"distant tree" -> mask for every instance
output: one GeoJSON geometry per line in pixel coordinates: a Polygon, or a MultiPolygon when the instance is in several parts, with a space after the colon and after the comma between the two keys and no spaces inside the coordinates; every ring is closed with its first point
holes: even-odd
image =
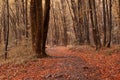
{"type": "Polygon", "coordinates": [[[5,59],[7,59],[8,50],[8,46],[9,36],[9,0],[6,0],[6,16],[7,16],[5,29],[5,34],[6,32],[5,39],[5,59]]]}
{"type": "Polygon", "coordinates": [[[67,46],[68,40],[67,30],[67,26],[66,21],[67,23],[66,16],[66,6],[65,2],[67,1],[63,0],[60,0],[61,2],[62,7],[62,11],[63,15],[61,13],[62,18],[63,30],[63,34],[64,32],[63,37],[64,35],[63,40],[63,45],[66,46],[67,46]]]}
{"type": "Polygon", "coordinates": [[[112,34],[112,0],[109,0],[109,17],[108,15],[109,19],[109,24],[108,22],[109,30],[109,38],[107,46],[108,47],[110,48],[111,46],[112,34]]]}
{"type": "Polygon", "coordinates": [[[79,19],[82,19],[78,17],[80,17],[79,13],[80,15],[80,11],[78,14],[78,10],[80,10],[81,6],[80,2],[81,4],[81,0],[78,1],[78,6],[79,6],[78,8],[75,0],[71,0],[71,5],[72,11],[74,15],[73,19],[73,23],[76,24],[72,26],[74,26],[74,28],[76,39],[78,42],[78,44],[81,44],[83,40],[82,35],[82,30],[81,29],[82,25],[80,25],[80,21],[82,21],[79,19]]]}
{"type": "Polygon", "coordinates": [[[93,38],[96,46],[96,50],[100,49],[101,47],[100,34],[99,35],[98,24],[96,12],[96,9],[95,0],[89,0],[89,5],[90,13],[90,17],[92,26],[93,34],[93,38]]]}
{"type": "Polygon", "coordinates": [[[103,25],[104,35],[103,46],[106,46],[106,35],[107,37],[106,30],[106,26],[107,28],[106,21],[106,5],[105,0],[103,0],[102,4],[103,2],[103,25]]]}
{"type": "Polygon", "coordinates": [[[56,14],[56,10],[54,6],[53,0],[50,1],[52,2],[51,9],[51,15],[53,18],[53,24],[54,28],[53,28],[52,32],[54,32],[54,35],[52,36],[54,36],[52,41],[53,43],[53,45],[58,45],[59,43],[59,31],[58,33],[59,29],[58,27],[57,23],[58,25],[57,20],[57,16],[59,15],[56,14]]]}

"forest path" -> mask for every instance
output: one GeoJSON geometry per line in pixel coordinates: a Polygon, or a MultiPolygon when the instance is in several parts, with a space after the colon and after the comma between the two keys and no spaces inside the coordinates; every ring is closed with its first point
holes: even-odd
{"type": "Polygon", "coordinates": [[[0,66],[0,80],[94,80],[92,79],[96,80],[92,77],[88,76],[88,74],[89,72],[94,73],[94,70],[96,69],[91,69],[91,67],[83,60],[79,57],[74,55],[73,54],[68,48],[62,47],[57,47],[53,48],[49,48],[47,49],[47,53],[53,57],[51,57],[40,59],[36,59],[28,62],[24,64],[7,64],[0,66]]]}
{"type": "MultiPolygon", "coordinates": [[[[44,58],[40,59],[33,59],[28,61],[21,64],[7,63],[9,64],[0,65],[0,80],[120,80],[120,63],[119,65],[120,59],[120,54],[108,54],[106,55],[104,50],[102,50],[98,52],[94,51],[94,49],[89,47],[83,47],[77,48],[79,47],[74,48],[60,47],[51,47],[47,48],[47,52],[51,57],[44,58]]],[[[120,51],[119,49],[113,49],[115,50],[110,50],[114,53],[119,53],[120,51]]],[[[107,51],[109,51],[108,49],[107,51]]]]}

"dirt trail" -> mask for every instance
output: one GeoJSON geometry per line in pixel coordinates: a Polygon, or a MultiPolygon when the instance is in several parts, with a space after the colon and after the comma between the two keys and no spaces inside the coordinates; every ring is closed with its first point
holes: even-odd
{"type": "Polygon", "coordinates": [[[28,62],[24,64],[14,65],[16,64],[8,64],[1,66],[0,67],[0,80],[101,80],[98,77],[94,76],[97,69],[97,68],[90,67],[86,62],[79,57],[77,56],[69,50],[67,48],[63,47],[58,47],[54,48],[49,48],[47,49],[47,53],[53,57],[46,58],[40,59],[36,59],[28,62]]]}

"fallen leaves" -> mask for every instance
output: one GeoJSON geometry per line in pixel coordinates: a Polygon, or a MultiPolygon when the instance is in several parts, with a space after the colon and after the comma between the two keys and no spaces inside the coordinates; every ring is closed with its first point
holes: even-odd
{"type": "Polygon", "coordinates": [[[69,49],[65,47],[61,47],[49,48],[47,51],[48,54],[55,57],[46,58],[40,59],[31,60],[29,61],[25,64],[15,64],[11,63],[5,64],[0,66],[0,80],[57,80],[55,79],[60,80],[119,80],[120,78],[120,54],[118,54],[119,51],[116,47],[115,49],[113,48],[109,50],[108,48],[107,51],[105,49],[100,51],[94,51],[94,49],[90,47],[84,46],[79,48],[79,45],[76,50],[76,48],[73,48],[69,49]],[[115,52],[110,55],[107,54],[107,52],[115,52]]]}
{"type": "Polygon", "coordinates": [[[99,75],[101,79],[102,80],[118,80],[120,79],[120,75],[119,71],[120,67],[119,61],[120,63],[120,53],[119,55],[120,51],[119,46],[117,46],[109,49],[105,49],[98,51],[97,52],[92,49],[91,50],[88,46],[89,50],[84,50],[86,48],[80,48],[78,49],[83,49],[84,52],[83,54],[80,54],[81,52],[76,51],[76,52],[73,52],[75,53],[77,52],[78,54],[78,55],[75,56],[80,56],[82,59],[86,61],[86,63],[87,63],[94,67],[98,67],[100,69],[96,70],[100,73],[99,75]],[[111,53],[110,54],[110,55],[107,54],[111,53]]]}

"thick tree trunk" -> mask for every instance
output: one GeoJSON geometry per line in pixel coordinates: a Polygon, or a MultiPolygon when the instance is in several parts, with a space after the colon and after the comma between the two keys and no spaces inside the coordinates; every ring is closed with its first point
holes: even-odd
{"type": "Polygon", "coordinates": [[[35,0],[36,12],[35,16],[36,14],[36,31],[35,44],[36,48],[35,51],[37,55],[37,57],[43,57],[42,49],[42,45],[43,41],[42,42],[43,38],[43,29],[44,31],[43,24],[44,24],[43,21],[43,11],[42,4],[42,0],[35,0]]]}
{"type": "Polygon", "coordinates": [[[44,6],[45,11],[43,16],[43,13],[42,0],[31,0],[31,21],[32,35],[32,41],[33,49],[35,52],[37,57],[40,58],[46,57],[47,55],[45,51],[45,47],[47,36],[49,21],[49,16],[50,4],[50,0],[46,0],[45,3],[45,8],[44,6]]]}
{"type": "Polygon", "coordinates": [[[49,20],[50,16],[49,17],[50,13],[50,0],[46,0],[45,3],[45,8],[44,12],[45,10],[44,15],[44,27],[43,40],[43,49],[42,49],[45,56],[47,55],[45,52],[45,47],[47,39],[48,28],[49,24],[49,20]]]}
{"type": "Polygon", "coordinates": [[[35,50],[35,44],[36,30],[37,25],[36,22],[37,24],[36,17],[37,19],[36,10],[36,5],[35,0],[31,0],[30,8],[30,12],[31,24],[31,31],[32,35],[31,33],[32,37],[32,46],[34,52],[35,50]]]}

